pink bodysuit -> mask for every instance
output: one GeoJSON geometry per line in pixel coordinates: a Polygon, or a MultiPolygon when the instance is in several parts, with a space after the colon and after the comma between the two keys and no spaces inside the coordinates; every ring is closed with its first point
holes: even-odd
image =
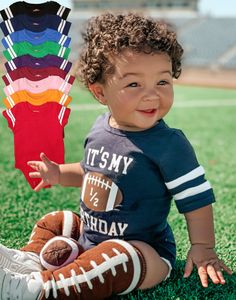
{"type": "Polygon", "coordinates": [[[75,78],[74,76],[68,74],[65,79],[60,78],[62,77],[56,76],[50,76],[40,80],[36,81],[32,81],[26,78],[27,77],[20,78],[12,82],[4,88],[4,93],[5,91],[6,96],[9,96],[20,90],[26,90],[32,93],[40,93],[45,91],[48,89],[53,89],[58,90],[68,95],[71,88],[75,78]]]}

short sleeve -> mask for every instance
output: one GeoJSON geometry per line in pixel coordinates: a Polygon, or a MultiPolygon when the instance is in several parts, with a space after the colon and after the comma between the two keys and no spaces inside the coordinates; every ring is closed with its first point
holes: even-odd
{"type": "Polygon", "coordinates": [[[171,135],[167,149],[161,159],[160,164],[160,169],[167,188],[174,198],[178,211],[181,213],[189,212],[210,204],[214,202],[215,200],[212,188],[208,180],[205,179],[205,172],[202,166],[200,166],[197,159],[193,148],[185,136],[181,131],[177,130],[171,135]]]}
{"type": "Polygon", "coordinates": [[[6,37],[2,38],[2,41],[1,39],[2,44],[4,47],[6,49],[13,45],[12,40],[9,34],[6,39],[6,37]]]}
{"type": "MultiPolygon", "coordinates": [[[[58,15],[62,18],[66,20],[71,10],[71,9],[61,5],[60,6],[58,9],[57,14],[58,15]]],[[[57,3],[56,3],[57,5],[59,4],[57,3]]]]}
{"type": "Polygon", "coordinates": [[[1,16],[3,20],[6,20],[8,17],[6,13],[6,9],[4,9],[0,11],[1,16]]]}
{"type": "Polygon", "coordinates": [[[10,83],[5,74],[4,76],[3,74],[2,79],[4,81],[5,85],[9,85],[10,83]]]}
{"type": "Polygon", "coordinates": [[[7,28],[5,22],[7,21],[4,21],[0,23],[0,27],[5,37],[6,36],[10,33],[9,32],[7,28]]]}
{"type": "Polygon", "coordinates": [[[14,106],[18,101],[19,103],[17,95],[15,92],[14,94],[10,95],[3,99],[3,102],[8,109],[14,107],[14,106]]]}
{"type": "Polygon", "coordinates": [[[62,33],[60,34],[68,35],[71,25],[71,22],[69,22],[63,19],[61,19],[58,25],[59,25],[57,31],[58,29],[58,32],[62,33]]]}
{"type": "Polygon", "coordinates": [[[63,92],[62,93],[61,91],[62,95],[58,102],[62,105],[67,107],[72,100],[72,97],[63,92]]]}
{"type": "Polygon", "coordinates": [[[60,105],[59,113],[58,114],[58,118],[59,122],[63,128],[65,127],[68,121],[70,113],[71,110],[68,108],[62,105],[60,105]]]}
{"type": "Polygon", "coordinates": [[[10,18],[12,19],[9,19],[0,23],[0,26],[5,37],[6,36],[14,32],[16,27],[17,22],[14,18],[10,18]]]}
{"type": "Polygon", "coordinates": [[[12,110],[13,109],[7,109],[2,112],[3,115],[6,119],[8,123],[8,127],[14,132],[14,131],[16,120],[15,116],[12,110]]]}

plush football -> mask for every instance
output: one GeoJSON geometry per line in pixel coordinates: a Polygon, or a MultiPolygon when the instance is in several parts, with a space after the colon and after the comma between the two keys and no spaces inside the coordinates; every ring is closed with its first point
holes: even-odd
{"type": "Polygon", "coordinates": [[[51,239],[45,244],[40,253],[40,260],[43,267],[48,270],[53,271],[62,267],[72,262],[83,252],[83,248],[80,246],[78,242],[73,239],[67,237],[61,236],[57,236],[51,239]]]}

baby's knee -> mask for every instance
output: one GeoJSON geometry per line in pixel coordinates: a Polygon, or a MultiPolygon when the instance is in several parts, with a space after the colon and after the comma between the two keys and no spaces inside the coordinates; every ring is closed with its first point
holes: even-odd
{"type": "Polygon", "coordinates": [[[167,278],[169,274],[171,266],[167,264],[169,263],[168,262],[162,259],[153,247],[146,243],[141,241],[131,241],[130,243],[140,250],[144,258],[146,265],[146,274],[144,279],[142,283],[139,288],[141,289],[145,289],[150,288],[158,284],[167,278]]]}
{"type": "Polygon", "coordinates": [[[81,224],[80,217],[71,211],[65,210],[63,211],[57,211],[51,212],[42,217],[36,224],[36,227],[42,229],[42,230],[46,230],[51,232],[53,236],[56,235],[62,235],[67,237],[71,237],[75,239],[78,239],[80,234],[80,226],[81,224]]]}

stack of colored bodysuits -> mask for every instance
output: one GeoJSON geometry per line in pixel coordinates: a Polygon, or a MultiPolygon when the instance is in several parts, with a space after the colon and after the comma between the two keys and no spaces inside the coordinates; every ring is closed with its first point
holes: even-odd
{"type": "Polygon", "coordinates": [[[66,20],[70,10],[54,1],[50,1],[39,4],[33,4],[22,1],[18,1],[0,12],[3,20],[0,24],[1,29],[4,35],[2,42],[5,49],[3,53],[7,61],[5,65],[7,73],[2,77],[5,84],[4,90],[6,97],[3,101],[7,109],[3,111],[3,116],[8,120],[8,125],[11,129],[14,135],[14,143],[15,167],[23,172],[26,179],[32,188],[36,187],[41,179],[34,179],[29,177],[29,173],[33,170],[27,165],[27,161],[32,160],[40,160],[40,153],[43,152],[52,160],[58,163],[64,163],[64,127],[68,121],[70,110],[67,106],[71,100],[71,96],[68,95],[75,78],[68,73],[71,67],[71,62],[67,59],[70,52],[69,46],[71,39],[68,35],[71,23],[66,20]]]}

